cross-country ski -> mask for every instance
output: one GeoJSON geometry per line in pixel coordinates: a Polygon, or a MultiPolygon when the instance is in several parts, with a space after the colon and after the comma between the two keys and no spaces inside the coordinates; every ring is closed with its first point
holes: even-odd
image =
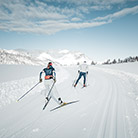
{"type": "Polygon", "coordinates": [[[65,103],[64,103],[50,110],[51,111],[53,111],[65,106],[75,103],[79,102],[79,100],[75,100],[77,101],[73,101],[65,103]]]}

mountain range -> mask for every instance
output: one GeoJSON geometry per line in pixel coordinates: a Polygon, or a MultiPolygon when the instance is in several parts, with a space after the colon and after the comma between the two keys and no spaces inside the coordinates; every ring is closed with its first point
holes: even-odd
{"type": "Polygon", "coordinates": [[[88,64],[91,64],[92,62],[92,60],[84,54],[80,52],[65,50],[50,50],[46,51],[38,50],[32,50],[32,51],[21,49],[12,50],[0,49],[0,64],[19,64],[36,65],[44,65],[48,62],[50,61],[56,63],[54,64],[63,65],[75,65],[80,63],[84,61],[87,61],[88,64]]]}

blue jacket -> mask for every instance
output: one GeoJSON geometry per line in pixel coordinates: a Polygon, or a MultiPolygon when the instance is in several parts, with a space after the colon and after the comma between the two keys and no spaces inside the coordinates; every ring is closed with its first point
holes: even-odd
{"type": "Polygon", "coordinates": [[[54,77],[56,77],[55,69],[51,66],[48,68],[49,67],[42,69],[44,70],[40,72],[40,79],[42,77],[42,73],[45,73],[45,77],[48,76],[52,76],[50,79],[54,77]]]}

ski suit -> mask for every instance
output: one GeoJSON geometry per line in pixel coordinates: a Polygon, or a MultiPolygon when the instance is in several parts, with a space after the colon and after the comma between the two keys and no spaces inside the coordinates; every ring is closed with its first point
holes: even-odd
{"type": "Polygon", "coordinates": [[[54,84],[54,87],[53,87],[51,92],[49,96],[48,94],[54,82],[55,84],[56,81],[56,75],[55,70],[51,65],[50,67],[44,68],[43,71],[40,72],[40,80],[42,76],[42,73],[45,73],[45,78],[44,82],[45,88],[45,95],[48,100],[50,97],[54,99],[54,101],[56,101],[59,105],[61,102],[61,98],[60,98],[57,90],[54,84]]]}
{"type": "Polygon", "coordinates": [[[84,81],[83,82],[83,86],[85,86],[86,82],[86,74],[88,74],[88,65],[85,63],[84,63],[80,65],[79,68],[78,73],[79,71],[79,76],[75,84],[75,87],[83,75],[84,81]]]}

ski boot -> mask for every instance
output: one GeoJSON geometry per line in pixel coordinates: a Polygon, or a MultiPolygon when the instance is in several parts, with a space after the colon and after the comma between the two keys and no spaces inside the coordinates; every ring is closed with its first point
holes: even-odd
{"type": "Polygon", "coordinates": [[[58,99],[60,105],[65,105],[66,103],[62,101],[60,97],[58,99]]]}
{"type": "Polygon", "coordinates": [[[84,85],[83,83],[83,87],[86,87],[85,83],[84,85]]]}
{"type": "Polygon", "coordinates": [[[75,84],[74,86],[75,88],[77,84],[75,84]]]}

